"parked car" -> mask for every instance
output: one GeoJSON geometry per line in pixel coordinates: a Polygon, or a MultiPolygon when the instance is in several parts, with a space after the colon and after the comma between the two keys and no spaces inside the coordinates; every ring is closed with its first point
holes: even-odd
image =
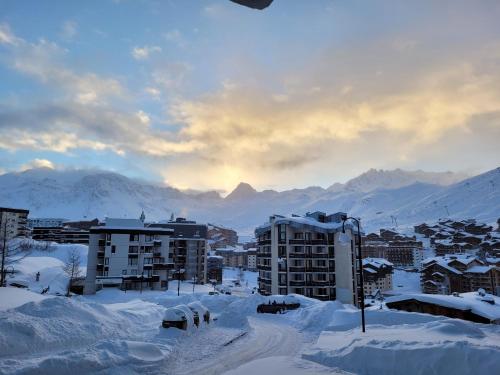
{"type": "Polygon", "coordinates": [[[212,295],[219,295],[220,293],[216,291],[211,291],[207,294],[212,295]]]}
{"type": "Polygon", "coordinates": [[[189,324],[194,324],[194,315],[190,308],[185,305],[179,305],[174,307],[166,309],[166,311],[162,323],[162,328],[177,328],[183,330],[187,330],[189,324]]]}

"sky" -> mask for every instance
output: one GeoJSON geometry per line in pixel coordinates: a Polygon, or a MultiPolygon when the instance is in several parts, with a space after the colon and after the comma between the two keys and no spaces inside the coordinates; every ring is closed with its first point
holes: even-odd
{"type": "Polygon", "coordinates": [[[371,168],[479,173],[500,166],[500,2],[495,0],[406,1],[276,0],[264,11],[251,10],[226,0],[157,0],[31,1],[1,0],[0,11],[0,172],[20,171],[34,167],[63,168],[99,168],[180,188],[230,190],[243,180],[260,189],[283,189],[316,185],[326,187],[335,182],[343,182],[371,168]]]}

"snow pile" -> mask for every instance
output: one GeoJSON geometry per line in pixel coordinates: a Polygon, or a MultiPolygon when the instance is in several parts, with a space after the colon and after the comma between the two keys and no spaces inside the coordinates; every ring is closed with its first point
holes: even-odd
{"type": "Polygon", "coordinates": [[[499,353],[500,349],[500,327],[475,324],[470,322],[411,313],[386,311],[367,311],[367,333],[362,333],[359,326],[359,315],[347,310],[337,310],[331,319],[334,323],[321,333],[316,344],[303,354],[303,358],[331,367],[360,374],[400,374],[404,366],[405,373],[414,375],[427,374],[454,374],[489,373],[500,365],[499,353]]]}
{"type": "Polygon", "coordinates": [[[29,302],[39,302],[49,297],[47,297],[27,290],[14,288],[0,287],[0,299],[1,303],[0,306],[0,310],[6,310],[15,308],[29,302]]]}

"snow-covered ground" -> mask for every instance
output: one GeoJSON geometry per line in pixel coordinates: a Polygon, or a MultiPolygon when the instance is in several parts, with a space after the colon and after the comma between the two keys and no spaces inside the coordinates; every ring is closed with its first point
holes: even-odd
{"type": "Polygon", "coordinates": [[[394,269],[393,276],[393,291],[395,294],[404,293],[421,293],[420,280],[420,272],[409,272],[402,270],[398,269],[394,269]]]}
{"type": "MultiPolygon", "coordinates": [[[[268,302],[270,298],[250,293],[256,282],[256,272],[244,272],[244,286],[233,289],[232,295],[209,295],[212,286],[194,285],[187,282],[180,284],[180,295],[177,297],[177,282],[171,282],[168,291],[121,291],[115,288],[106,288],[91,296],[74,296],[70,298],[53,295],[39,295],[39,284],[33,281],[33,272],[40,269],[43,285],[50,282],[54,289],[64,284],[60,263],[68,249],[58,247],[50,254],[34,254],[20,262],[15,278],[27,280],[31,290],[12,288],[0,288],[0,374],[66,374],[71,372],[81,374],[239,374],[269,373],[302,374],[332,373],[337,374],[451,374],[489,373],[500,366],[500,326],[478,324],[449,318],[380,309],[376,306],[366,312],[367,332],[361,334],[359,309],[336,302],[324,302],[297,296],[302,308],[279,315],[256,314],[257,304],[268,302]],[[161,328],[161,321],[168,307],[199,301],[208,308],[214,321],[199,328],[191,327],[186,331],[161,328]]],[[[418,292],[418,273],[395,272],[394,286],[403,285],[401,292],[418,292]]],[[[224,287],[239,277],[236,269],[224,269],[224,287]]]]}

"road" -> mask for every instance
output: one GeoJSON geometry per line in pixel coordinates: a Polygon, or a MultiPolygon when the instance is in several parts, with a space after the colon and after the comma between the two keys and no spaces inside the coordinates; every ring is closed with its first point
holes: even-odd
{"type": "MultiPolygon", "coordinates": [[[[230,340],[220,341],[222,332],[217,332],[217,328],[206,330],[202,335],[185,340],[177,346],[170,362],[166,367],[169,374],[182,375],[188,374],[193,375],[201,374],[205,375],[220,374],[254,360],[274,356],[293,356],[302,348],[303,338],[300,332],[286,323],[282,316],[276,315],[263,315],[255,317],[249,317],[250,329],[246,335],[226,346],[222,345],[230,340]]],[[[235,337],[235,330],[232,337],[235,337]]]]}

